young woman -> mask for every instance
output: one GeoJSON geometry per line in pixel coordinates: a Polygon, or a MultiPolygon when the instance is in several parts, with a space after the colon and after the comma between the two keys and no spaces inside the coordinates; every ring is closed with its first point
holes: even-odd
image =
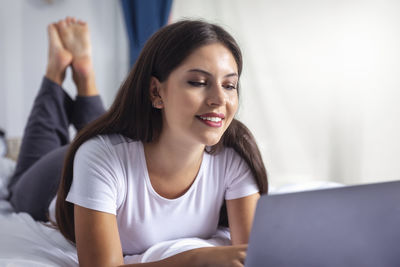
{"type": "Polygon", "coordinates": [[[143,263],[142,266],[243,266],[246,249],[258,195],[267,192],[267,177],[260,153],[252,136],[246,127],[234,118],[238,107],[239,79],[242,68],[241,52],[233,38],[219,26],[205,22],[184,20],[162,28],[149,39],[128,77],[121,87],[113,104],[109,110],[80,131],[68,149],[57,196],[56,213],[57,226],[66,238],[76,243],[80,266],[115,266],[124,264],[123,256],[141,253],[153,245],[163,241],[189,237],[210,238],[220,226],[229,226],[233,246],[199,248],[190,250],[156,262],[143,263]]]}

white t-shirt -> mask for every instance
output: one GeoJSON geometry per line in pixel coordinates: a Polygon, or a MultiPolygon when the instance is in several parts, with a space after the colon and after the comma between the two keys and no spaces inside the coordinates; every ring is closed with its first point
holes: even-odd
{"type": "Polygon", "coordinates": [[[224,200],[236,199],[253,194],[259,191],[250,169],[243,159],[232,148],[227,148],[215,155],[204,153],[200,169],[191,187],[181,196],[175,199],[168,199],[161,196],[153,189],[149,177],[142,142],[134,141],[120,135],[115,134],[98,136],[87,141],[78,150],[74,159],[74,172],[72,185],[66,200],[83,207],[116,215],[121,243],[124,255],[130,255],[142,253],[154,244],[164,241],[188,237],[209,238],[217,231],[220,209],[224,200]]]}

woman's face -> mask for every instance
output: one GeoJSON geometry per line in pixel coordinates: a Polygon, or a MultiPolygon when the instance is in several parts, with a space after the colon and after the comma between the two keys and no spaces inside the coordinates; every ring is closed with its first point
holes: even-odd
{"type": "Polygon", "coordinates": [[[185,59],[182,64],[171,73],[166,81],[158,83],[159,87],[158,93],[162,101],[163,126],[162,135],[182,143],[192,143],[203,144],[208,146],[215,145],[219,140],[231,122],[238,108],[238,94],[237,90],[238,80],[238,73],[236,61],[230,51],[226,47],[219,43],[215,43],[200,47],[185,59]]]}

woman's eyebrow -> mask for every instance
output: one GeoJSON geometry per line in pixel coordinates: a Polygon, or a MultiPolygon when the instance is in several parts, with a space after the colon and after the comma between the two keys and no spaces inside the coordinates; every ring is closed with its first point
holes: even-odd
{"type": "MultiPolygon", "coordinates": [[[[208,76],[212,76],[212,74],[204,70],[200,69],[191,69],[187,71],[190,72],[199,72],[208,76]]],[[[224,76],[225,77],[229,77],[236,76],[237,78],[238,74],[236,73],[230,73],[224,76]]]]}

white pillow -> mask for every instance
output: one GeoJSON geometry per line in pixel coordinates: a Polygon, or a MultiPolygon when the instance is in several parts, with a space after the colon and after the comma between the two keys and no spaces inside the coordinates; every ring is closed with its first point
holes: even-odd
{"type": "Polygon", "coordinates": [[[0,157],[0,199],[5,199],[9,196],[8,185],[10,179],[14,172],[16,164],[16,162],[8,158],[2,157],[0,157]]]}

